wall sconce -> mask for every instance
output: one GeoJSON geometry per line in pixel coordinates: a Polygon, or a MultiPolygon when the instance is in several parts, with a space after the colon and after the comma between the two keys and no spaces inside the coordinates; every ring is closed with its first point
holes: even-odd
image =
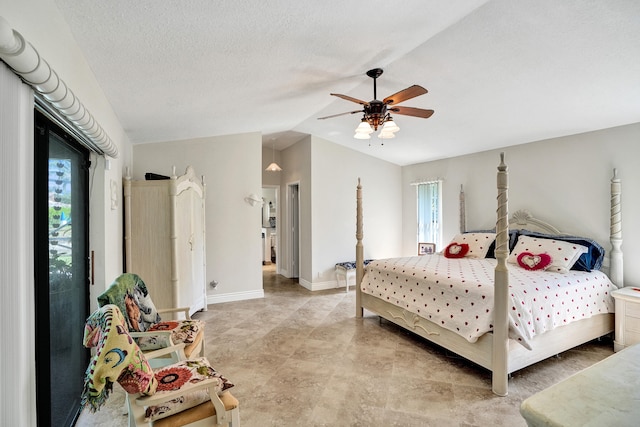
{"type": "Polygon", "coordinates": [[[259,203],[261,206],[264,202],[263,199],[254,193],[250,193],[246,198],[245,196],[244,201],[251,205],[253,207],[257,205],[259,203]]]}

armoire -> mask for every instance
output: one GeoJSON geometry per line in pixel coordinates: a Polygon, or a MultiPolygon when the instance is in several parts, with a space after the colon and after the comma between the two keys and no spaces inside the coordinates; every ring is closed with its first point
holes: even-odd
{"type": "Polygon", "coordinates": [[[124,180],[124,207],[125,223],[124,232],[126,272],[138,274],[146,285],[157,308],[189,307],[190,314],[206,308],[205,187],[204,180],[197,177],[193,168],[188,166],[183,176],[176,176],[175,166],[169,178],[149,173],[154,178],[142,180],[133,180],[128,175],[124,180]]]}

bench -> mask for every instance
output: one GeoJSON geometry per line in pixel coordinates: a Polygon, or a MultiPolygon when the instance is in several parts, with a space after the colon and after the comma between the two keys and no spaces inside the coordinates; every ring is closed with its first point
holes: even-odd
{"type": "MultiPolygon", "coordinates": [[[[340,286],[340,277],[344,281],[346,290],[347,293],[349,290],[349,281],[353,281],[355,286],[356,264],[355,260],[354,261],[346,262],[335,263],[336,284],[336,288],[340,286]]],[[[373,260],[369,259],[370,260],[364,260],[364,265],[365,267],[373,260]]]]}
{"type": "Polygon", "coordinates": [[[524,400],[521,405],[520,412],[530,427],[547,426],[614,426],[619,427],[640,425],[640,343],[621,351],[524,400]]]}

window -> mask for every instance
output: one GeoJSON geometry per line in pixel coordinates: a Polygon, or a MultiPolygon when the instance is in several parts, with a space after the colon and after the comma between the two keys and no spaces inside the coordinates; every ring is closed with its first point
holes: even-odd
{"type": "Polygon", "coordinates": [[[435,243],[437,251],[441,248],[442,238],[442,191],[441,193],[442,184],[441,180],[417,183],[417,215],[418,221],[417,242],[424,242],[435,243]]]}

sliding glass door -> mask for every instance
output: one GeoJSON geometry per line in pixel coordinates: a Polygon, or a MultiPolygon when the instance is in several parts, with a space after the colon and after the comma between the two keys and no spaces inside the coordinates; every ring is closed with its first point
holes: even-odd
{"type": "Polygon", "coordinates": [[[82,345],[84,323],[89,309],[88,292],[88,180],[89,152],[39,111],[35,113],[35,201],[35,261],[36,369],[38,426],[72,426],[78,416],[79,402],[83,385],[83,375],[88,363],[89,353],[82,345]]]}

